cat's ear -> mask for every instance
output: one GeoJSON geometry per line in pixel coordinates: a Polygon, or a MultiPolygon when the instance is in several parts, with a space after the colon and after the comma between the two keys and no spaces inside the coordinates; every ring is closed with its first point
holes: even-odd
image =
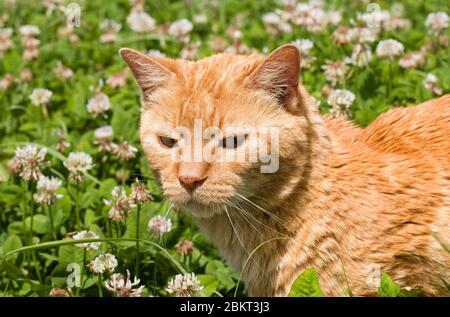
{"type": "Polygon", "coordinates": [[[144,99],[157,89],[163,86],[172,78],[176,76],[177,66],[176,61],[168,58],[149,56],[128,48],[123,48],[119,50],[119,52],[122,58],[129,66],[143,92],[144,99]]]}
{"type": "Polygon", "coordinates": [[[270,94],[283,106],[288,110],[295,111],[298,101],[298,90],[300,67],[300,54],[296,46],[291,44],[288,44],[280,47],[271,53],[246,79],[244,83],[247,87],[266,90],[270,94]]]}

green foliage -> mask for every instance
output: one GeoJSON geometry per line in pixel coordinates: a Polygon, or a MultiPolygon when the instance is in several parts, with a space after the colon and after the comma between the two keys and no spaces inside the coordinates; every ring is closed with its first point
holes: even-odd
{"type": "Polygon", "coordinates": [[[387,273],[383,273],[381,277],[380,284],[378,291],[378,296],[383,297],[417,297],[421,294],[421,290],[417,288],[413,289],[402,289],[399,285],[395,283],[387,273]]]}
{"type": "Polygon", "coordinates": [[[311,268],[300,274],[293,284],[289,293],[289,297],[323,297],[324,295],[320,288],[319,283],[319,279],[316,271],[311,268]]]}

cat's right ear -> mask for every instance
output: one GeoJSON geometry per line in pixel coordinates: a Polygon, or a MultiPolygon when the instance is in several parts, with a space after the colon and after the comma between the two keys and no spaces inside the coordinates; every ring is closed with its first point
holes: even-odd
{"type": "Polygon", "coordinates": [[[128,65],[132,71],[138,83],[142,90],[144,98],[148,96],[156,90],[164,86],[168,81],[176,76],[176,72],[177,66],[175,61],[170,58],[149,56],[128,48],[123,48],[119,50],[119,52],[122,58],[128,65]]]}
{"type": "Polygon", "coordinates": [[[298,91],[300,68],[300,54],[298,48],[294,45],[288,44],[278,48],[269,55],[246,79],[244,83],[247,87],[265,90],[269,94],[273,96],[282,107],[292,112],[297,112],[298,101],[300,96],[298,91]]]}

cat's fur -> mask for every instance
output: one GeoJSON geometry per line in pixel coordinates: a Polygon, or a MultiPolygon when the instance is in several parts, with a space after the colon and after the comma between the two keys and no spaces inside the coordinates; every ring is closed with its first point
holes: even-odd
{"type": "Polygon", "coordinates": [[[317,269],[324,294],[334,296],[344,294],[349,286],[356,295],[372,295],[378,288],[372,279],[378,271],[386,272],[403,287],[421,287],[425,295],[448,295],[443,279],[450,283],[450,256],[431,234],[436,231],[444,241],[450,242],[450,96],[446,95],[414,107],[394,109],[383,114],[364,130],[343,120],[319,115],[306,92],[299,83],[299,56],[296,47],[287,44],[266,58],[258,55],[244,56],[224,54],[193,62],[157,57],[149,57],[129,49],[121,49],[121,55],[133,71],[143,91],[143,106],[140,131],[143,148],[169,200],[182,211],[190,214],[205,236],[217,246],[227,261],[239,272],[244,269],[243,277],[250,296],[285,296],[298,275],[307,268],[317,269]],[[180,164],[172,162],[169,151],[156,142],[159,134],[173,134],[177,124],[191,128],[196,118],[202,118],[204,126],[274,126],[280,128],[280,169],[274,174],[261,174],[256,163],[208,163],[208,179],[192,193],[185,190],[177,179],[180,164]],[[235,207],[227,205],[228,215],[224,210],[225,200],[231,201],[235,207]],[[236,191],[251,201],[236,198],[236,191]]]}

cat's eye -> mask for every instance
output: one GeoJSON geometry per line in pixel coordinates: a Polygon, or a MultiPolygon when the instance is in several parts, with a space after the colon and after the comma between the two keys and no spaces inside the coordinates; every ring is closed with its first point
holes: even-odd
{"type": "Polygon", "coordinates": [[[161,145],[167,148],[172,148],[176,145],[178,141],[175,139],[169,137],[163,136],[159,136],[158,139],[161,145]]]}
{"type": "Polygon", "coordinates": [[[220,146],[227,149],[231,149],[239,147],[244,142],[247,137],[247,135],[246,134],[242,134],[240,135],[230,136],[223,139],[219,142],[219,146],[220,146]]]}

